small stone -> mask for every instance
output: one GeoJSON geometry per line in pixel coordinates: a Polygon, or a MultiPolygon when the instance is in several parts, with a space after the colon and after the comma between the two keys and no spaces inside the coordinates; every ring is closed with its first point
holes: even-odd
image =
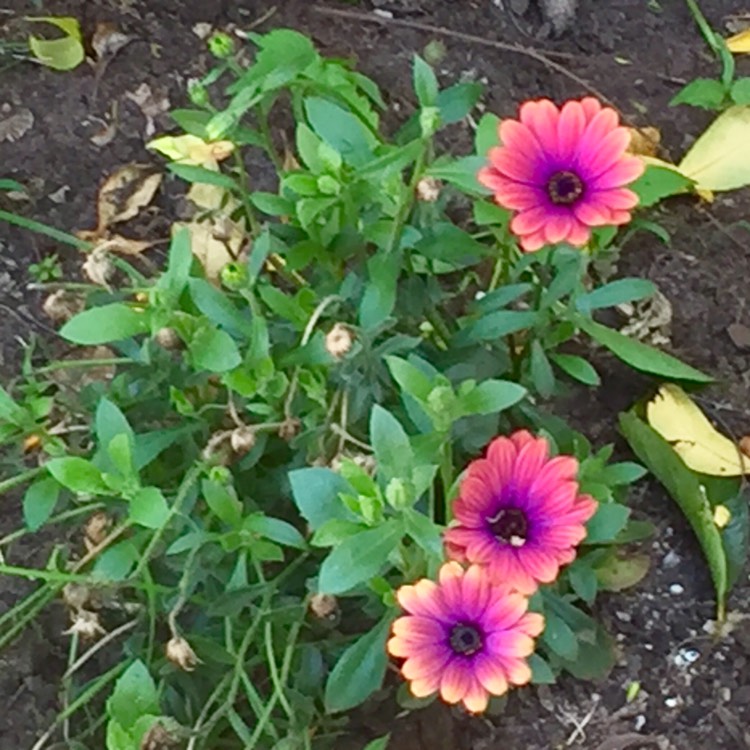
{"type": "Polygon", "coordinates": [[[750,349],[750,327],[747,326],[740,323],[732,323],[727,328],[727,333],[732,342],[738,349],[743,350],[750,349]]]}
{"type": "Polygon", "coordinates": [[[673,595],[678,596],[684,593],[684,588],[680,583],[676,583],[669,586],[669,592],[673,595]]]}
{"type": "Polygon", "coordinates": [[[640,732],[644,727],[647,721],[645,715],[639,714],[635,719],[634,724],[634,728],[636,732],[640,732]]]}
{"type": "Polygon", "coordinates": [[[670,550],[664,557],[662,563],[662,567],[666,569],[671,569],[676,567],[680,564],[681,560],[680,556],[673,550],[670,550]]]}
{"type": "Polygon", "coordinates": [[[691,648],[684,648],[679,650],[673,659],[674,663],[678,668],[683,669],[697,661],[701,655],[697,649],[691,648]]]}
{"type": "Polygon", "coordinates": [[[664,700],[665,707],[670,708],[676,708],[679,702],[677,698],[671,697],[669,697],[664,700]]]}

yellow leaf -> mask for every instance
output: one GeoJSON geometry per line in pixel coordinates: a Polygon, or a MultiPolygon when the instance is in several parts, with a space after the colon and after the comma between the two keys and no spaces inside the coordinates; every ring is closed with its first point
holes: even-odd
{"type": "Polygon", "coordinates": [[[152,166],[132,163],[119,168],[109,175],[99,190],[97,207],[99,223],[96,231],[100,236],[113,224],[125,221],[136,216],[142,208],[150,203],[162,181],[162,175],[155,172],[152,166]]]}
{"type": "Polygon", "coordinates": [[[175,223],[172,228],[173,233],[184,227],[189,230],[191,238],[191,246],[193,254],[203,265],[207,279],[218,284],[222,270],[226,264],[235,261],[239,257],[245,237],[244,225],[232,221],[225,216],[217,216],[200,221],[195,220],[186,223],[180,222],[175,223]]]}
{"type": "Polygon", "coordinates": [[[720,529],[725,528],[731,520],[731,513],[725,505],[719,505],[714,508],[713,518],[714,524],[720,529]]]}
{"type": "Polygon", "coordinates": [[[64,37],[50,40],[42,39],[31,34],[28,41],[30,49],[34,55],[42,64],[55,70],[66,71],[75,68],[83,61],[85,56],[79,23],[74,17],[27,17],[26,21],[46,23],[57,26],[65,35],[64,37]]]}
{"type": "Polygon", "coordinates": [[[653,400],[649,402],[646,409],[648,422],[663,438],[669,442],[688,467],[697,472],[717,476],[739,476],[743,474],[750,474],[750,460],[744,458],[736,444],[716,430],[700,409],[679,386],[672,384],[665,384],[659,390],[653,400]]]}
{"type": "Polygon", "coordinates": [[[750,27],[725,40],[727,47],[732,53],[750,53],[750,27]]]}
{"type": "Polygon", "coordinates": [[[735,106],[720,114],[695,142],[678,166],[679,171],[696,183],[695,188],[698,193],[731,190],[750,185],[750,149],[746,146],[750,141],[750,106],[735,106]]]}
{"type": "Polygon", "coordinates": [[[210,169],[218,170],[218,163],[231,155],[234,149],[234,144],[229,141],[222,141],[208,142],[192,135],[187,134],[179,136],[165,136],[154,139],[148,143],[147,147],[160,153],[172,161],[199,166],[210,169]]]}

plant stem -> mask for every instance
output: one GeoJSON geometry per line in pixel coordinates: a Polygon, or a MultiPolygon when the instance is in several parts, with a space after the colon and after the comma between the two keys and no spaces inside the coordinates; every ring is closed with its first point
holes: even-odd
{"type": "Polygon", "coordinates": [[[443,507],[439,509],[441,512],[443,522],[447,524],[450,520],[451,516],[450,500],[449,496],[453,483],[453,450],[449,435],[447,435],[441,449],[440,473],[443,492],[443,507]]]}
{"type": "Polygon", "coordinates": [[[241,155],[236,150],[234,154],[236,167],[240,175],[241,183],[241,195],[246,217],[248,221],[252,237],[256,238],[260,235],[261,227],[249,198],[249,194],[251,190],[250,180],[241,155]]]}
{"type": "Polygon", "coordinates": [[[404,227],[414,205],[417,186],[423,175],[429,146],[429,139],[423,139],[422,148],[418,154],[409,184],[402,192],[402,197],[392,224],[391,233],[386,248],[386,253],[391,254],[398,248],[404,227]]]}
{"type": "MultiPolygon", "coordinates": [[[[44,471],[45,471],[44,467],[36,467],[36,468],[25,471],[0,482],[0,494],[2,494],[13,488],[34,478],[44,471]]],[[[7,537],[0,540],[0,546],[6,541],[7,537]]]]}
{"type": "Polygon", "coordinates": [[[75,360],[61,360],[35,370],[35,374],[42,374],[63,369],[71,369],[81,367],[115,366],[123,364],[135,364],[134,360],[123,357],[121,358],[85,359],[75,360]]]}

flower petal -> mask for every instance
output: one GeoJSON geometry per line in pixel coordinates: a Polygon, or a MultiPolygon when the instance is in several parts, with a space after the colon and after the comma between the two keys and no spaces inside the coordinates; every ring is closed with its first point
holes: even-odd
{"type": "Polygon", "coordinates": [[[397,599],[402,608],[410,614],[431,617],[443,621],[450,620],[446,615],[444,603],[438,585],[426,579],[422,579],[413,585],[402,586],[397,593],[397,599]]]}
{"type": "Polygon", "coordinates": [[[497,147],[490,150],[489,155],[489,160],[492,167],[503,176],[531,185],[539,183],[538,174],[539,165],[525,154],[505,147],[497,147]]]}
{"type": "Polygon", "coordinates": [[[453,658],[446,666],[442,674],[440,682],[440,691],[441,697],[445,702],[453,704],[457,703],[463,699],[469,689],[471,682],[471,674],[468,667],[459,658],[453,658]]]}
{"type": "Polygon", "coordinates": [[[586,114],[580,101],[567,101],[562,108],[557,125],[558,156],[561,162],[573,163],[579,144],[587,123],[586,114]]]}
{"type": "Polygon", "coordinates": [[[519,120],[533,132],[539,142],[548,153],[557,155],[557,127],[560,113],[557,107],[548,99],[525,102],[519,109],[519,120]]]}
{"type": "Polygon", "coordinates": [[[511,220],[510,229],[513,233],[521,236],[528,235],[542,230],[549,219],[551,211],[545,206],[539,206],[520,212],[511,220]]]}
{"type": "Polygon", "coordinates": [[[550,216],[544,228],[545,238],[549,244],[556,244],[566,239],[573,226],[574,220],[569,214],[559,214],[550,216]]]}
{"type": "Polygon", "coordinates": [[[503,662],[489,655],[486,655],[482,658],[477,660],[475,667],[475,675],[483,687],[491,694],[497,696],[503,695],[508,691],[509,685],[505,674],[503,662]]]}
{"type": "Polygon", "coordinates": [[[519,242],[522,252],[534,252],[539,250],[545,246],[546,242],[543,229],[519,237],[519,242]]]}
{"type": "Polygon", "coordinates": [[[471,681],[470,685],[463,699],[464,705],[469,712],[474,713],[481,713],[486,710],[488,703],[488,693],[475,676],[471,681]]]}
{"type": "Polygon", "coordinates": [[[626,157],[624,156],[613,166],[594,179],[590,181],[590,187],[595,190],[617,188],[628,184],[632,182],[642,175],[645,170],[645,164],[639,157],[626,157]]]}

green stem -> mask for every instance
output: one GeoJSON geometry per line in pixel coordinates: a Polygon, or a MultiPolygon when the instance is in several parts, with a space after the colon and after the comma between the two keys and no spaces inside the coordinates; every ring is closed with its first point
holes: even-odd
{"type": "Polygon", "coordinates": [[[90,250],[94,246],[89,242],[83,241],[73,235],[54,228],[42,223],[5,211],[0,211],[0,220],[46,236],[59,242],[74,246],[80,250],[90,250]]]}
{"type": "Polygon", "coordinates": [[[133,359],[123,357],[121,358],[85,359],[75,360],[63,360],[54,362],[47,366],[35,369],[35,374],[43,374],[59,370],[66,369],[106,366],[115,366],[123,364],[134,364],[133,359]]]}
{"type": "MultiPolygon", "coordinates": [[[[20,473],[1,482],[0,483],[0,494],[2,494],[13,488],[34,478],[44,471],[45,471],[44,467],[37,467],[20,473]]],[[[0,546],[6,541],[7,537],[0,540],[0,546]]]]}
{"type": "MultiPolygon", "coordinates": [[[[78,516],[88,514],[94,511],[105,507],[105,503],[100,502],[96,502],[81,507],[66,511],[55,516],[50,517],[44,524],[45,528],[78,516]]],[[[0,548],[15,541],[33,533],[35,533],[26,528],[21,528],[9,534],[4,537],[0,538],[0,548]]]]}
{"type": "Polygon", "coordinates": [[[251,190],[251,184],[241,154],[235,151],[234,157],[236,167],[239,173],[241,182],[241,197],[252,237],[256,238],[260,235],[261,227],[249,197],[251,190]]]}
{"type": "Polygon", "coordinates": [[[405,224],[413,208],[415,201],[416,188],[423,175],[430,141],[428,139],[422,141],[422,149],[417,157],[411,179],[407,187],[402,192],[402,197],[392,224],[391,232],[386,249],[387,254],[393,253],[398,247],[405,224]]]}
{"type": "Polygon", "coordinates": [[[142,553],[136,569],[130,577],[135,578],[140,577],[146,565],[148,565],[150,558],[165,532],[170,522],[175,515],[179,514],[191,488],[204,468],[201,464],[196,464],[188,471],[179,488],[174,502],[169,510],[169,516],[161,527],[157,529],[142,553]]]}
{"type": "Polygon", "coordinates": [[[451,509],[449,496],[453,483],[453,450],[452,443],[448,435],[442,446],[441,452],[440,471],[441,480],[443,491],[443,507],[441,507],[443,522],[447,524],[451,519],[451,509]]]}

